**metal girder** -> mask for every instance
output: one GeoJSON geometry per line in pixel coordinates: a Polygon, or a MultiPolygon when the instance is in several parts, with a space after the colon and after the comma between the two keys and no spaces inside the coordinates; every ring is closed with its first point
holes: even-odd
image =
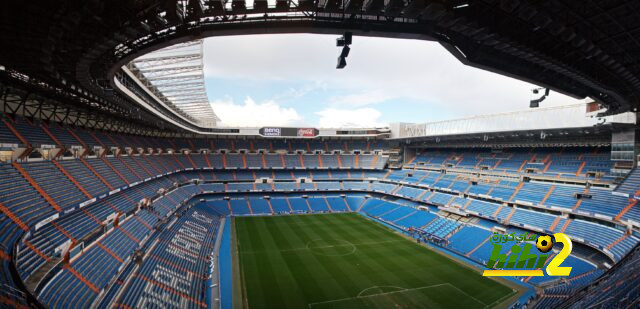
{"type": "Polygon", "coordinates": [[[149,87],[154,87],[158,89],[164,89],[168,87],[187,87],[191,85],[198,85],[202,83],[201,81],[195,80],[181,80],[175,83],[171,82],[161,83],[156,83],[151,81],[147,81],[147,83],[144,83],[149,87]]]}
{"type": "Polygon", "coordinates": [[[207,97],[206,93],[201,92],[196,93],[192,92],[177,93],[171,94],[165,94],[163,95],[167,98],[173,98],[177,100],[190,99],[188,98],[195,97],[200,97],[205,98],[207,97]]]}
{"type": "Polygon", "coordinates": [[[143,134],[150,132],[154,128],[146,127],[139,123],[117,118],[104,113],[98,113],[88,108],[75,106],[68,100],[57,100],[49,96],[44,96],[32,91],[28,88],[17,85],[7,86],[0,80],[0,105],[3,114],[18,116],[34,119],[39,119],[47,121],[53,121],[65,125],[71,125],[97,129],[103,129],[124,132],[143,134]]]}
{"type": "Polygon", "coordinates": [[[146,58],[139,58],[131,62],[131,63],[136,65],[136,67],[144,67],[164,65],[179,63],[185,61],[201,59],[202,55],[198,53],[191,53],[193,54],[175,55],[171,55],[154,57],[146,58]]]}
{"type": "Polygon", "coordinates": [[[190,104],[183,107],[183,109],[188,110],[198,110],[200,106],[204,105],[202,104],[207,104],[207,102],[203,101],[199,103],[190,103],[190,104]]]}
{"type": "Polygon", "coordinates": [[[180,105],[186,108],[189,108],[191,106],[195,106],[199,105],[203,103],[209,103],[205,101],[201,101],[203,102],[195,102],[187,103],[180,105]]]}
{"type": "Polygon", "coordinates": [[[186,104],[199,101],[203,101],[207,100],[207,97],[201,96],[191,96],[193,97],[177,98],[169,99],[169,103],[170,102],[179,107],[180,106],[184,104],[186,104]]]}
{"type": "Polygon", "coordinates": [[[202,113],[197,112],[200,108],[197,107],[199,106],[192,106],[194,107],[186,108],[186,110],[190,110],[191,111],[196,112],[196,114],[200,114],[201,115],[202,113]]]}
{"type": "Polygon", "coordinates": [[[139,72],[148,77],[146,78],[152,80],[155,76],[162,76],[173,75],[188,72],[197,72],[203,69],[203,65],[182,65],[184,66],[168,67],[156,67],[148,69],[140,69],[139,67],[139,72]],[[162,73],[157,75],[153,73],[162,73]]]}
{"type": "Polygon", "coordinates": [[[169,76],[159,77],[153,78],[154,84],[159,85],[161,81],[166,82],[178,81],[189,80],[197,80],[202,79],[205,77],[201,74],[198,74],[194,75],[187,75],[173,76],[169,76]]]}
{"type": "Polygon", "coordinates": [[[204,91],[204,82],[200,81],[191,81],[187,83],[176,83],[161,85],[154,85],[155,87],[159,89],[178,90],[178,91],[187,89],[196,88],[203,88],[204,91]]]}
{"type": "Polygon", "coordinates": [[[199,86],[201,87],[190,88],[172,89],[170,89],[162,91],[165,96],[169,97],[170,95],[169,94],[180,96],[185,94],[192,93],[201,93],[205,91],[204,87],[199,86]]]}

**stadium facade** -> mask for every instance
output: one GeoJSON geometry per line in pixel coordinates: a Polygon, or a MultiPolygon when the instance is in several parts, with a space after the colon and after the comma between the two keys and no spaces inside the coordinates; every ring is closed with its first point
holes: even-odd
{"type": "Polygon", "coordinates": [[[638,169],[638,77],[636,28],[638,5],[618,0],[599,5],[570,1],[563,7],[529,1],[487,1],[463,3],[375,1],[319,2],[256,1],[251,9],[242,1],[177,1],[96,2],[8,3],[0,18],[4,30],[0,58],[0,250],[2,265],[0,304],[9,307],[231,307],[233,300],[233,222],[236,217],[349,212],[423,242],[449,258],[482,270],[490,257],[493,234],[566,233],[575,247],[563,265],[574,267],[570,277],[513,277],[504,282],[517,292],[486,296],[448,282],[448,287],[483,306],[573,307],[637,307],[639,303],[640,175],[638,169]],[[222,128],[205,95],[201,41],[205,36],[256,33],[341,33],[346,30],[362,35],[436,40],[465,63],[539,84],[560,92],[596,100],[592,103],[423,124],[396,123],[387,128],[324,128],[302,127],[222,128]],[[602,37],[616,37],[616,45],[602,37]]]}

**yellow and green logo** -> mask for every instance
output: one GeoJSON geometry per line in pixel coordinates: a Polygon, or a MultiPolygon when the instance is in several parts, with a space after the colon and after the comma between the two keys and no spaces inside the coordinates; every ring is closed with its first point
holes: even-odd
{"type": "Polygon", "coordinates": [[[553,257],[546,267],[546,273],[550,276],[567,276],[570,274],[572,267],[560,267],[563,261],[568,257],[572,250],[572,242],[564,233],[556,233],[552,235],[541,235],[536,238],[537,234],[531,234],[525,233],[516,237],[515,233],[502,235],[496,232],[491,238],[491,242],[494,246],[490,257],[486,266],[490,269],[483,271],[483,276],[544,276],[543,268],[547,261],[550,252],[554,245],[554,240],[564,245],[559,253],[553,257]],[[510,248],[509,253],[500,253],[504,244],[514,241],[517,243],[510,248]],[[525,243],[523,248],[519,244],[524,241],[535,241],[537,252],[532,252],[533,245],[530,243],[525,243]]]}

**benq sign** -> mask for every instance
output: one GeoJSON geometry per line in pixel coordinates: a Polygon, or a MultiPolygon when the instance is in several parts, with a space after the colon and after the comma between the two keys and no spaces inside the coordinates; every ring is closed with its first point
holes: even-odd
{"type": "Polygon", "coordinates": [[[281,136],[281,128],[263,128],[263,130],[262,135],[267,136],[281,136]]]}

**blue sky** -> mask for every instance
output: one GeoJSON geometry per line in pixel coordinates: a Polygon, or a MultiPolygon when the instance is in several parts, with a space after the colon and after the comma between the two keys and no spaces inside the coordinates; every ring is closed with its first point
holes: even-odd
{"type": "MultiPolygon", "coordinates": [[[[340,50],[335,44],[336,36],[301,34],[285,35],[259,35],[207,38],[204,45],[206,86],[209,99],[223,126],[275,126],[358,127],[385,126],[393,122],[425,122],[451,119],[474,115],[526,109],[534,85],[463,65],[438,44],[430,41],[354,37],[347,67],[342,70],[335,70],[336,60],[340,50]]],[[[551,106],[575,103],[575,99],[554,92],[541,106],[551,106]]]]}

